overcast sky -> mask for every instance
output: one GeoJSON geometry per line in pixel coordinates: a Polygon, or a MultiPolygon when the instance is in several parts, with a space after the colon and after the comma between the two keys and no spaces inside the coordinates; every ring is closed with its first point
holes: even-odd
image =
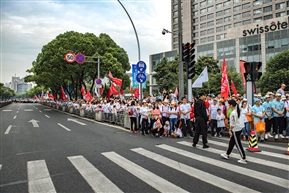
{"type": "MultiPolygon", "coordinates": [[[[107,33],[115,42],[126,50],[131,64],[137,63],[138,59],[138,55],[136,39],[133,28],[125,12],[117,0],[58,0],[54,1],[40,0],[1,0],[1,75],[0,82],[11,82],[12,76],[26,77],[26,70],[32,68],[32,63],[40,52],[42,47],[52,40],[58,35],[67,31],[75,31],[83,33],[88,32],[93,33],[98,36],[101,33],[107,33]]],[[[163,28],[171,29],[171,0],[121,0],[129,13],[135,25],[139,38],[141,50],[141,59],[148,64],[149,60],[149,55],[165,51],[171,50],[171,36],[168,34],[163,36],[161,32],[163,28]]]]}

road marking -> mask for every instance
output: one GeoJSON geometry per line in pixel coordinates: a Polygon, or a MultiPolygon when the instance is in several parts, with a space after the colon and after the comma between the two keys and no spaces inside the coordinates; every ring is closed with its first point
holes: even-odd
{"type": "Polygon", "coordinates": [[[12,118],[15,119],[16,119],[17,115],[16,115],[12,118]]]}
{"type": "Polygon", "coordinates": [[[134,148],[136,149],[131,149],[131,150],[148,158],[158,162],[174,169],[193,177],[210,184],[218,187],[224,190],[231,192],[234,190],[234,192],[258,192],[250,188],[235,183],[219,177],[197,169],[173,160],[160,155],[149,151],[142,148],[134,148]]]}
{"type": "Polygon", "coordinates": [[[51,118],[47,115],[44,115],[48,118],[51,118]]]}
{"type": "Polygon", "coordinates": [[[46,164],[44,160],[37,160],[35,161],[29,161],[27,162],[28,186],[28,191],[32,193],[37,192],[47,192],[56,193],[56,191],[51,178],[46,164]]]}
{"type": "Polygon", "coordinates": [[[214,165],[221,168],[233,171],[233,172],[248,176],[262,181],[283,187],[288,187],[289,180],[280,178],[278,177],[263,173],[249,169],[232,164],[229,163],[224,161],[221,161],[207,157],[196,154],[177,148],[167,145],[162,144],[164,145],[158,145],[156,146],[160,148],[183,156],[188,157],[195,160],[212,165],[214,165]]]}
{"type": "Polygon", "coordinates": [[[78,120],[68,118],[67,122],[68,121],[72,121],[81,125],[85,125],[87,124],[77,121],[78,120]]]}
{"type": "Polygon", "coordinates": [[[27,122],[31,122],[34,128],[35,127],[39,127],[38,123],[36,123],[40,121],[38,121],[33,119],[27,122]]]}
{"type": "Polygon", "coordinates": [[[160,192],[187,192],[187,191],[160,177],[153,173],[149,171],[130,161],[114,152],[105,152],[107,153],[102,153],[104,156],[135,176],[141,180],[154,188],[160,192]]]}
{"type": "Polygon", "coordinates": [[[44,109],[44,111],[51,111],[53,109],[44,109]]]}
{"type": "Polygon", "coordinates": [[[20,111],[15,112],[18,114],[19,112],[20,111]]]}
{"type": "MultiPolygon", "coordinates": [[[[275,157],[288,160],[288,156],[286,155],[284,155],[280,153],[275,153],[261,150],[263,151],[259,152],[253,152],[255,153],[264,155],[268,156],[275,157]]],[[[213,144],[224,147],[228,147],[228,144],[226,144],[219,142],[214,141],[210,141],[211,144],[213,144]]]]}
{"type": "Polygon", "coordinates": [[[7,129],[4,134],[9,134],[10,131],[12,127],[12,125],[9,125],[7,129]]]}
{"type": "MultiPolygon", "coordinates": [[[[250,162],[275,168],[282,170],[288,171],[288,165],[276,162],[274,162],[262,159],[251,157],[247,157],[247,160],[250,162]]],[[[209,152],[217,154],[220,154],[226,152],[226,151],[219,150],[210,146],[210,148],[204,149],[202,150],[209,152]]],[[[183,145],[190,147],[192,146],[192,143],[185,141],[181,141],[176,143],[183,145]]],[[[240,159],[240,155],[236,153],[232,153],[231,152],[230,157],[240,159]]],[[[211,141],[210,142],[211,144],[211,141]]]]}
{"type": "Polygon", "coordinates": [[[11,112],[13,110],[1,110],[4,112],[11,112]]]}
{"type": "Polygon", "coordinates": [[[72,131],[71,130],[59,123],[57,124],[68,131],[72,131]]]}
{"type": "Polygon", "coordinates": [[[42,111],[39,110],[40,114],[42,111]]]}
{"type": "Polygon", "coordinates": [[[35,108],[38,110],[38,108],[36,106],[35,108]]]}
{"type": "Polygon", "coordinates": [[[0,164],[0,171],[2,168],[2,164],[0,164]]]}
{"type": "Polygon", "coordinates": [[[78,155],[80,156],[75,156],[67,157],[74,166],[80,173],[82,176],[88,183],[95,192],[123,192],[112,182],[103,174],[88,161],[82,156],[78,155]]]}
{"type": "Polygon", "coordinates": [[[33,111],[33,109],[24,109],[24,111],[28,112],[33,111]]]}

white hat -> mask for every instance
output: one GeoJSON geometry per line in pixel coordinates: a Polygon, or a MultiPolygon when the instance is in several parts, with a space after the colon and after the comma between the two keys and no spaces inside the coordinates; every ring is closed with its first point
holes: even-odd
{"type": "Polygon", "coordinates": [[[169,100],[167,99],[164,100],[165,103],[169,103],[169,100]]]}
{"type": "Polygon", "coordinates": [[[285,95],[282,95],[281,98],[281,100],[286,100],[286,99],[285,95]]]}
{"type": "Polygon", "coordinates": [[[147,103],[147,101],[145,100],[143,100],[142,103],[147,103]]]}
{"type": "Polygon", "coordinates": [[[274,96],[279,97],[282,95],[280,93],[275,93],[277,94],[274,96]]]}
{"type": "Polygon", "coordinates": [[[245,98],[242,100],[245,102],[248,100],[245,98]]]}
{"type": "Polygon", "coordinates": [[[265,95],[266,100],[267,98],[271,98],[270,97],[269,95],[265,95]]]}

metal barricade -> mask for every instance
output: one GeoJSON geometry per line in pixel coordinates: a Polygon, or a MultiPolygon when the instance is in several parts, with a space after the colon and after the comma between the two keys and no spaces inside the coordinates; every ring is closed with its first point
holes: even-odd
{"type": "Polygon", "coordinates": [[[102,119],[103,113],[100,111],[96,111],[95,114],[95,118],[93,118],[97,121],[101,122],[104,120],[102,119]]]}
{"type": "Polygon", "coordinates": [[[130,129],[130,116],[128,114],[124,114],[124,127],[130,129]]]}
{"type": "Polygon", "coordinates": [[[79,116],[84,117],[85,115],[85,110],[84,109],[80,109],[79,112],[79,116]]]}

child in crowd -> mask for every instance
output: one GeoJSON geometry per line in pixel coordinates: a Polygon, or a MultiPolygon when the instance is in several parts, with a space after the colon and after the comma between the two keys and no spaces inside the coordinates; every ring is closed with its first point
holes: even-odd
{"type": "Polygon", "coordinates": [[[221,132],[221,131],[225,126],[225,116],[222,112],[221,109],[218,108],[217,111],[217,117],[216,115],[217,123],[217,136],[222,137],[221,132]]]}
{"type": "Polygon", "coordinates": [[[165,137],[171,137],[169,136],[170,130],[170,126],[169,121],[166,121],[164,127],[163,126],[164,130],[163,135],[165,137]]]}
{"type": "Polygon", "coordinates": [[[154,124],[152,129],[152,133],[154,137],[159,137],[161,136],[163,132],[163,128],[161,122],[159,118],[158,117],[154,124]]]}
{"type": "Polygon", "coordinates": [[[172,138],[182,138],[183,137],[183,133],[182,132],[177,123],[176,125],[175,123],[174,127],[174,131],[171,131],[171,134],[172,138]]]}

